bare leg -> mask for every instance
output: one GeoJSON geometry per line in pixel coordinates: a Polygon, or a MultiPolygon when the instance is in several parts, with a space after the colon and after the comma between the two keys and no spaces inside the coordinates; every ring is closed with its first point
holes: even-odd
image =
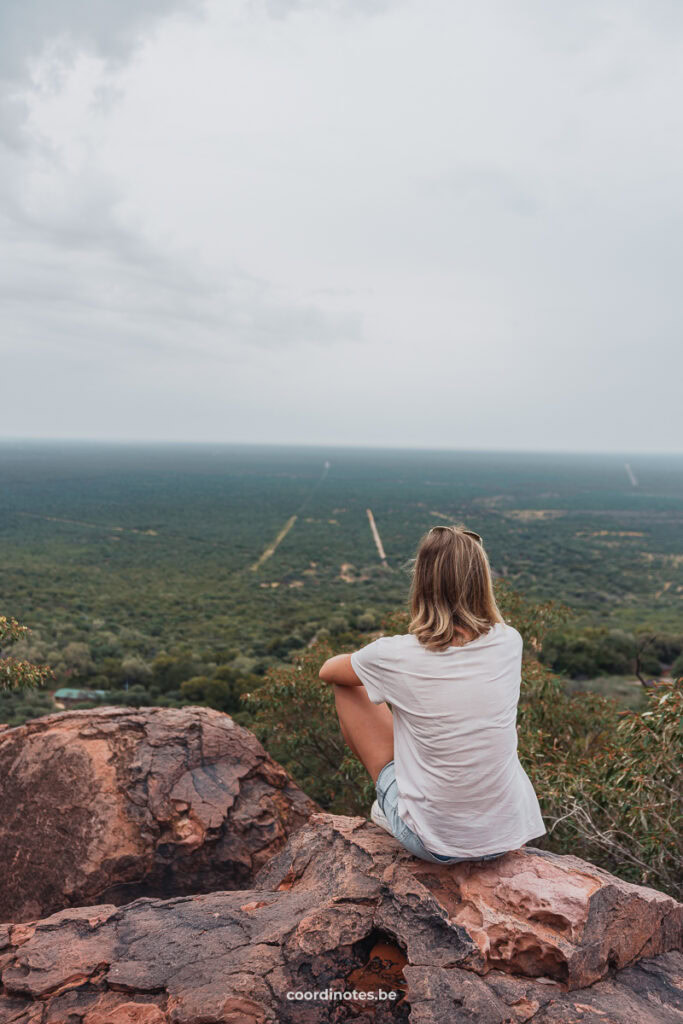
{"type": "Polygon", "coordinates": [[[386,704],[376,705],[371,702],[364,687],[333,684],[336,707],[342,734],[346,743],[363,764],[375,783],[384,764],[393,759],[393,716],[386,704]]]}

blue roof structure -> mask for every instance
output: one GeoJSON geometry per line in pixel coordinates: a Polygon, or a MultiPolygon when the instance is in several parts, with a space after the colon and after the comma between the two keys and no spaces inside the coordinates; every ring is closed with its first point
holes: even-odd
{"type": "Polygon", "coordinates": [[[54,692],[54,698],[58,700],[60,699],[83,700],[91,700],[95,698],[105,698],[109,696],[108,691],[98,690],[62,688],[54,692]]]}

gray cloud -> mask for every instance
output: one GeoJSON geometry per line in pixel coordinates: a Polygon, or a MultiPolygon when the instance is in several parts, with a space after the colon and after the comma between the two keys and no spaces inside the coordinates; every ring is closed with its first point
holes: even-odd
{"type": "Polygon", "coordinates": [[[683,164],[674,99],[683,85],[679,53],[683,30],[681,6],[665,0],[581,0],[572,6],[536,0],[471,5],[461,0],[280,0],[109,2],[105,0],[28,0],[1,8],[0,72],[8,86],[0,114],[0,233],[3,250],[3,375],[16,382],[0,405],[0,434],[433,445],[653,450],[679,448],[683,417],[678,399],[683,305],[678,281],[683,211],[683,164]]]}
{"type": "MultiPolygon", "coordinates": [[[[269,16],[276,18],[283,18],[295,13],[313,11],[317,12],[321,11],[345,18],[360,16],[367,16],[382,15],[406,0],[264,0],[264,7],[269,16]]],[[[255,12],[263,5],[255,1],[251,6],[255,12]]]]}
{"type": "Polygon", "coordinates": [[[69,0],[8,0],[0,6],[0,73],[7,78],[26,75],[28,62],[39,57],[48,44],[54,46],[60,57],[70,59],[83,50],[92,51],[109,60],[118,62],[126,59],[134,48],[151,32],[159,19],[174,14],[199,15],[203,7],[203,0],[69,0]]]}
{"type": "MultiPolygon", "coordinates": [[[[68,168],[59,139],[47,139],[26,127],[31,103],[30,94],[18,92],[0,110],[0,133],[6,143],[0,161],[5,186],[1,208],[7,249],[21,249],[20,260],[10,260],[0,291],[9,334],[5,345],[15,353],[29,343],[44,357],[52,353],[62,359],[75,357],[87,346],[89,358],[99,349],[105,359],[120,354],[136,362],[150,352],[166,358],[184,357],[191,348],[194,358],[231,362],[240,347],[268,347],[285,344],[320,345],[344,338],[357,342],[361,336],[360,315],[354,312],[326,313],[311,302],[288,303],[274,296],[268,282],[233,266],[220,276],[201,272],[179,254],[167,253],[122,221],[117,210],[126,197],[116,181],[85,161],[77,172],[68,168]],[[32,173],[53,185],[55,202],[46,207],[41,196],[45,183],[38,184],[32,197],[25,178],[32,173]]],[[[116,67],[131,58],[159,21],[177,13],[198,15],[204,6],[201,0],[151,0],[121,3],[32,0],[24,4],[2,8],[0,66],[4,76],[30,79],[32,63],[43,57],[49,76],[41,91],[59,93],[69,79],[69,68],[86,52],[105,60],[108,69],[92,93],[91,108],[106,116],[122,97],[116,81],[116,67]]]]}
{"type": "Polygon", "coordinates": [[[516,175],[498,167],[481,165],[471,166],[465,164],[427,180],[423,183],[424,191],[442,203],[455,202],[463,208],[471,207],[478,208],[479,215],[489,210],[498,216],[502,212],[527,217],[536,215],[540,210],[540,200],[532,185],[516,175]]]}
{"type": "Polygon", "coordinates": [[[268,282],[232,267],[221,280],[195,272],[188,261],[162,251],[117,222],[116,207],[121,198],[104,183],[85,178],[69,196],[69,202],[49,219],[32,215],[19,205],[5,209],[6,239],[20,244],[25,258],[9,267],[0,287],[0,297],[6,305],[8,328],[19,322],[25,328],[33,322],[38,346],[57,345],[62,350],[78,351],[86,339],[90,353],[97,348],[127,350],[153,349],[163,354],[185,356],[190,349],[195,357],[224,360],[237,347],[329,344],[340,339],[361,340],[361,323],[357,313],[326,314],[312,303],[287,304],[277,298],[268,282]]]}

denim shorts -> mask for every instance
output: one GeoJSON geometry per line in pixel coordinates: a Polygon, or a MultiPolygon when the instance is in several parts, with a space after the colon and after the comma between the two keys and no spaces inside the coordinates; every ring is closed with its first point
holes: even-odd
{"type": "Polygon", "coordinates": [[[395,764],[393,759],[381,769],[376,784],[376,790],[378,803],[388,821],[394,836],[403,847],[415,856],[430,862],[449,864],[467,861],[491,860],[503,856],[506,851],[478,857],[454,857],[433,853],[426,848],[418,836],[400,817],[397,809],[398,799],[398,790],[395,773],[395,764]]]}

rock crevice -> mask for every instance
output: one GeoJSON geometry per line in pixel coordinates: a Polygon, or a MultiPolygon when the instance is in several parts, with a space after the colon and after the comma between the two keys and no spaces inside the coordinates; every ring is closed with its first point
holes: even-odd
{"type": "Polygon", "coordinates": [[[169,900],[141,899],[127,905],[68,909],[36,923],[5,926],[0,930],[0,1023],[81,1024],[194,1024],[226,1021],[259,1024],[352,1020],[433,1024],[454,1020],[485,1024],[567,1024],[571,1021],[634,1024],[674,1024],[683,1012],[682,906],[661,893],[626,883],[581,861],[533,850],[514,851],[497,862],[442,866],[415,860],[384,832],[363,819],[315,813],[256,876],[252,889],[185,896],[169,900]],[[296,1003],[286,993],[312,991],[395,992],[393,1001],[296,1003]],[[551,891],[558,891],[559,916],[543,917],[551,891]],[[639,961],[637,952],[646,945],[652,955],[639,961]],[[559,900],[561,880],[566,901],[559,900]]]}
{"type": "Polygon", "coordinates": [[[62,714],[0,734],[0,788],[10,814],[0,828],[0,854],[17,872],[0,880],[8,923],[0,925],[0,1024],[337,1024],[346,1020],[366,1024],[683,1024],[683,906],[661,892],[624,882],[583,860],[526,847],[498,859],[445,866],[418,860],[369,820],[320,813],[251,735],[217,712],[192,707],[181,711],[112,709],[62,714]],[[73,822],[73,848],[62,848],[73,822]],[[88,905],[98,892],[108,895],[99,905],[88,905]]]}

